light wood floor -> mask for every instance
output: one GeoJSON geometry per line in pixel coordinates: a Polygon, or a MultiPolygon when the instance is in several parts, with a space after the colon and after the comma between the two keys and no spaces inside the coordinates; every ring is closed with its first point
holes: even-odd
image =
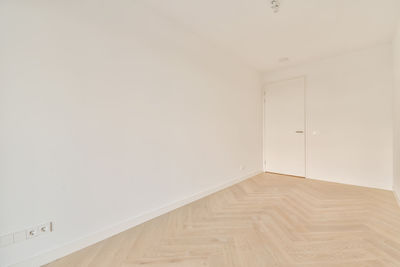
{"type": "Polygon", "coordinates": [[[49,264],[48,267],[80,266],[101,267],[105,266],[120,267],[146,266],[151,267],[231,267],[266,267],[271,266],[294,267],[339,267],[400,266],[400,210],[391,191],[380,190],[290,177],[272,174],[262,174],[143,224],[49,264]]]}

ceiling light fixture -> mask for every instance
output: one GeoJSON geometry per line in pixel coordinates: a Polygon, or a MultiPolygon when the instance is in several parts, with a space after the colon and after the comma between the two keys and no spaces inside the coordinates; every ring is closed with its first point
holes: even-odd
{"type": "Polygon", "coordinates": [[[279,0],[271,0],[271,7],[275,14],[276,13],[279,11],[280,7],[280,5],[281,5],[279,0]]]}

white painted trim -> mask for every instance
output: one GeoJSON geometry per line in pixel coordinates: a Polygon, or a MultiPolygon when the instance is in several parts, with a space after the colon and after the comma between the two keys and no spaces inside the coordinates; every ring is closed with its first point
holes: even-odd
{"type": "Polygon", "coordinates": [[[265,118],[265,113],[266,95],[266,90],[267,86],[265,83],[262,87],[262,102],[263,110],[262,108],[263,114],[262,116],[263,120],[262,124],[263,126],[263,144],[262,142],[263,148],[262,147],[263,155],[263,160],[262,164],[263,166],[263,171],[266,172],[266,164],[265,143],[266,142],[265,137],[266,133],[265,118]]]}
{"type": "Polygon", "coordinates": [[[393,190],[393,193],[398,205],[399,205],[400,208],[400,194],[399,196],[395,190],[393,190]]]}
{"type": "Polygon", "coordinates": [[[337,181],[333,179],[331,179],[315,178],[308,177],[309,180],[321,181],[322,182],[333,183],[337,184],[353,186],[360,187],[375,189],[376,189],[394,192],[392,189],[388,188],[381,187],[373,185],[365,184],[360,184],[348,183],[341,181],[337,181]]]}
{"type": "Polygon", "coordinates": [[[40,254],[34,257],[16,264],[10,265],[13,267],[38,267],[48,263],[84,248],[131,228],[145,222],[183,206],[231,186],[261,173],[263,172],[260,170],[251,172],[244,176],[234,178],[227,182],[213,187],[176,202],[171,203],[159,208],[129,219],[94,233],[88,235],[84,237],[63,245],[57,248],[40,254]]]}
{"type": "Polygon", "coordinates": [[[308,135],[309,137],[308,130],[308,121],[307,114],[308,116],[307,99],[307,76],[305,75],[303,75],[303,83],[304,89],[303,87],[304,93],[304,169],[305,167],[304,173],[304,177],[307,178],[308,178],[308,174],[307,170],[308,164],[308,135]]]}

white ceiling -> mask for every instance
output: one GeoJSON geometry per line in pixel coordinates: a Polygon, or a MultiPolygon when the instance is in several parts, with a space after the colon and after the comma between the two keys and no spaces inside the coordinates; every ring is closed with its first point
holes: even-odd
{"type": "Polygon", "coordinates": [[[281,9],[279,13],[273,13],[270,7],[270,0],[145,0],[152,8],[173,19],[222,48],[233,54],[252,67],[260,71],[266,71],[316,59],[363,48],[391,41],[400,12],[400,0],[281,0],[281,9]],[[286,57],[290,60],[280,64],[279,59],[286,57]]]}

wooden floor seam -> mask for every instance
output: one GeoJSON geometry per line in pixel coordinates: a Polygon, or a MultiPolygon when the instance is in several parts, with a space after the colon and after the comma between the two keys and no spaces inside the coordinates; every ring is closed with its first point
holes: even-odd
{"type": "Polygon", "coordinates": [[[400,208],[391,191],[303,179],[268,173],[264,173],[182,207],[46,265],[48,267],[109,267],[136,267],[140,266],[153,267],[297,267],[400,267],[400,208]]]}

